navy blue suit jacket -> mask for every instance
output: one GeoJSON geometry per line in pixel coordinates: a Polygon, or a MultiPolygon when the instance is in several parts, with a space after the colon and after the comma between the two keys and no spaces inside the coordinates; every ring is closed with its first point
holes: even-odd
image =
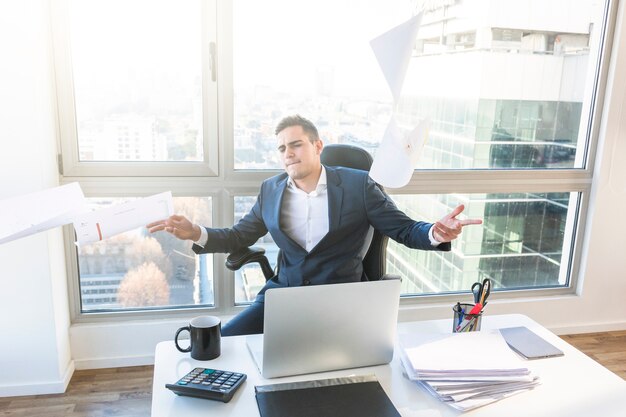
{"type": "Polygon", "coordinates": [[[276,244],[281,250],[282,257],[278,276],[267,284],[271,286],[294,286],[339,283],[360,281],[363,273],[362,261],[364,254],[363,248],[370,225],[388,237],[411,248],[426,250],[450,250],[450,243],[444,243],[434,248],[430,243],[428,232],[432,224],[413,220],[401,211],[378,187],[365,171],[336,167],[326,167],[329,211],[329,231],[309,253],[281,230],[279,221],[282,200],[287,184],[287,174],[283,173],[264,181],[256,202],[251,211],[231,228],[217,229],[208,227],[208,241],[204,248],[194,245],[193,249],[197,254],[218,252],[227,253],[252,245],[269,231],[276,244]]]}

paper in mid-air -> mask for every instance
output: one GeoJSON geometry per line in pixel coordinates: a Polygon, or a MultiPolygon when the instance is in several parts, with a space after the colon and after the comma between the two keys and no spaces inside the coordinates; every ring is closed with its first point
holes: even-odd
{"type": "Polygon", "coordinates": [[[371,46],[388,84],[394,99],[394,103],[398,102],[414,46],[415,46],[417,33],[422,19],[422,12],[407,21],[382,34],[369,42],[371,46]]]}
{"type": "Polygon", "coordinates": [[[394,118],[392,118],[389,123],[382,140],[377,150],[370,172],[370,177],[378,183],[386,187],[393,188],[400,188],[406,185],[410,180],[416,165],[423,151],[428,137],[428,133],[430,125],[430,119],[425,119],[418,124],[413,130],[405,134],[398,126],[394,118]]]}
{"type": "MultiPolygon", "coordinates": [[[[430,120],[423,120],[409,133],[405,135],[399,128],[393,115],[377,150],[370,173],[370,177],[383,186],[393,188],[401,188],[409,182],[416,164],[421,155],[428,136],[430,120]]],[[[422,16],[421,12],[416,16],[373,39],[370,43],[389,86],[394,100],[394,110],[398,102],[415,43],[422,16]]]]}
{"type": "Polygon", "coordinates": [[[27,194],[0,200],[0,235],[1,244],[67,224],[73,223],[79,244],[96,242],[145,225],[151,222],[164,219],[173,214],[173,206],[172,195],[170,191],[144,198],[94,211],[89,211],[80,185],[76,182],[65,185],[27,194]]]}
{"type": "Polygon", "coordinates": [[[121,233],[138,228],[151,222],[164,219],[173,214],[172,193],[168,191],[163,193],[94,211],[77,216],[73,221],[77,239],[77,244],[87,244],[100,241],[121,233]]]}
{"type": "Polygon", "coordinates": [[[0,200],[0,244],[5,243],[37,233],[70,223],[76,215],[87,210],[83,193],[78,183],[72,183],[65,185],[51,188],[40,191],[0,200]]]}

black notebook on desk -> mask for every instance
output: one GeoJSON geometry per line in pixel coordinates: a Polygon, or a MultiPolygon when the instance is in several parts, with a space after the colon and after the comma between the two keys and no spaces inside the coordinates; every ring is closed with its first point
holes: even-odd
{"type": "Polygon", "coordinates": [[[352,377],[259,386],[255,386],[256,398],[261,417],[401,417],[374,375],[352,377]]]}

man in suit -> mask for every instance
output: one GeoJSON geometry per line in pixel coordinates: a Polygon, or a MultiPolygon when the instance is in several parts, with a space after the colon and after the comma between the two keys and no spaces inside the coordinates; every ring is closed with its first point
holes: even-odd
{"type": "Polygon", "coordinates": [[[278,275],[267,282],[252,305],[223,326],[222,335],[262,333],[263,325],[264,293],[269,288],[351,282],[361,281],[363,274],[362,260],[369,244],[367,237],[370,226],[400,243],[415,249],[450,251],[450,242],[458,236],[465,225],[480,224],[482,220],[460,220],[456,218],[465,208],[461,205],[435,224],[411,220],[378,187],[366,172],[347,168],[323,166],[320,161],[323,144],[313,123],[298,115],[285,117],[276,128],[277,146],[286,172],[264,181],[256,202],[251,211],[230,229],[204,228],[194,224],[184,217],[175,215],[165,220],[147,225],[150,233],[164,230],[181,239],[194,241],[193,249],[196,254],[222,252],[227,253],[253,244],[269,231],[282,254],[278,275]]]}

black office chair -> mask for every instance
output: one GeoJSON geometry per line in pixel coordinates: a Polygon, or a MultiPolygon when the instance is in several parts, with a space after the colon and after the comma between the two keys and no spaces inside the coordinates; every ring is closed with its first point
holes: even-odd
{"type": "MultiPolygon", "coordinates": [[[[321,156],[321,163],[328,166],[340,166],[362,170],[369,171],[373,161],[372,156],[365,150],[355,146],[344,144],[332,144],[324,147],[321,156]]],[[[385,275],[386,263],[386,249],[389,238],[376,230],[371,228],[372,234],[371,241],[363,262],[364,273],[363,280],[398,279],[399,276],[385,275]]],[[[266,256],[263,248],[252,246],[230,253],[225,262],[227,268],[234,271],[249,263],[259,263],[266,280],[271,279],[278,272],[273,270],[266,256]]],[[[277,266],[280,264],[280,251],[278,252],[277,266]]],[[[382,186],[378,186],[384,191],[382,186]]]]}

